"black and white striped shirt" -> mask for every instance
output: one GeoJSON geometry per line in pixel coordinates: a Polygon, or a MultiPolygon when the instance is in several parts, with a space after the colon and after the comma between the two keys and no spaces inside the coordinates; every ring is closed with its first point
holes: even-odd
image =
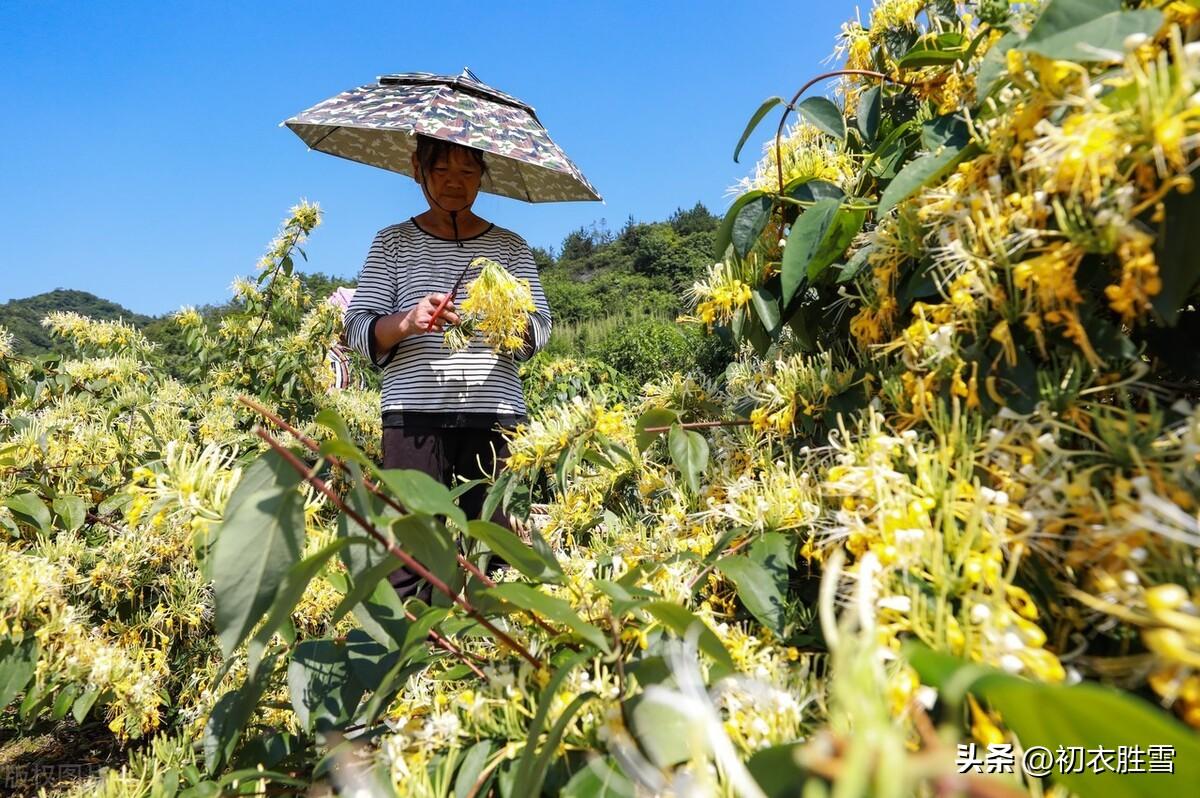
{"type": "MultiPolygon", "coordinates": [[[[432,235],[411,219],[378,231],[358,278],[358,286],[343,319],[347,343],[383,369],[381,408],[385,426],[491,427],[498,423],[507,427],[526,418],[526,408],[517,366],[547,344],[551,329],[551,316],[529,247],[522,238],[509,230],[492,225],[479,235],[457,242],[432,235]],[[499,355],[476,338],[461,352],[452,352],[444,346],[441,332],[418,333],[402,340],[389,352],[376,351],[373,328],[380,317],[413,308],[429,293],[448,293],[464,267],[476,257],[486,257],[503,265],[512,275],[530,281],[536,312],[530,316],[535,344],[513,355],[499,355]]],[[[479,273],[477,266],[467,273],[455,301],[457,306],[466,295],[466,288],[479,273]]]]}

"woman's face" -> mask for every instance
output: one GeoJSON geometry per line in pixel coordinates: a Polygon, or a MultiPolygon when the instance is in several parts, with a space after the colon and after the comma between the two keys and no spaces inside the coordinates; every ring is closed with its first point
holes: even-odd
{"type": "MultiPolygon", "coordinates": [[[[465,150],[456,148],[450,150],[447,157],[436,161],[429,174],[424,175],[425,188],[435,201],[447,211],[461,211],[470,207],[476,199],[481,184],[482,170],[471,154],[465,150]]],[[[413,155],[414,171],[419,176],[420,167],[413,155]]]]}

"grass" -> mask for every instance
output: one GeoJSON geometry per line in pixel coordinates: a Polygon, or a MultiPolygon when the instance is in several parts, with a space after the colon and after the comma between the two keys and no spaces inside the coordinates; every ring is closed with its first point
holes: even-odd
{"type": "Polygon", "coordinates": [[[549,353],[560,354],[593,355],[600,344],[607,336],[631,324],[650,319],[662,321],[673,321],[674,315],[661,309],[641,308],[633,311],[573,323],[569,322],[554,325],[549,343],[546,348],[549,353]]]}

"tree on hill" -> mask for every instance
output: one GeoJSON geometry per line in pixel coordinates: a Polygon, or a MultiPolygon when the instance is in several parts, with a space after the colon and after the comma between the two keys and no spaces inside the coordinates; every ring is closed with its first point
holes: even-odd
{"type": "Polygon", "coordinates": [[[124,320],[140,328],[150,321],[151,317],[135,313],[118,304],[84,291],[58,288],[52,291],[21,299],[14,299],[0,305],[0,323],[14,336],[15,350],[18,354],[33,355],[51,351],[51,339],[48,333],[41,325],[41,320],[48,314],[55,311],[73,312],[100,320],[124,320]]]}
{"type": "MultiPolygon", "coordinates": [[[[15,352],[29,357],[54,351],[54,342],[41,324],[42,318],[54,311],[74,312],[98,320],[125,320],[144,333],[150,341],[158,345],[158,353],[169,373],[179,377],[189,367],[188,350],[184,341],[184,332],[173,320],[174,313],[152,316],[135,313],[119,304],[83,291],[63,289],[56,290],[25,298],[12,300],[0,306],[0,324],[14,336],[15,352]]],[[[340,286],[353,287],[357,281],[316,272],[298,274],[304,292],[314,301],[322,301],[340,286]]],[[[237,310],[235,302],[230,300],[217,305],[208,304],[197,308],[199,315],[211,324],[218,324],[223,317],[237,310]]]]}
{"type": "Polygon", "coordinates": [[[679,209],[665,222],[640,223],[630,218],[619,234],[614,235],[601,223],[573,231],[565,238],[558,258],[540,268],[542,282],[557,323],[577,324],[613,316],[656,314],[676,314],[683,310],[684,290],[711,261],[713,238],[720,221],[700,202],[690,209],[679,209]]]}

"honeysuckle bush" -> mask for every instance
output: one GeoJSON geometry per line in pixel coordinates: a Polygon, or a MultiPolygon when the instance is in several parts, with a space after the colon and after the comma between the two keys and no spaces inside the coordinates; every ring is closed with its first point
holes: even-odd
{"type": "MultiPolygon", "coordinates": [[[[5,675],[0,705],[20,697],[12,720],[20,725],[73,714],[78,723],[96,716],[121,740],[136,740],[166,729],[202,729],[214,684],[213,602],[206,556],[210,536],[245,465],[263,444],[251,431],[257,415],[237,402],[240,395],[254,396],[308,430],[318,409],[333,407],[360,433],[369,452],[378,455],[378,394],[325,391],[332,377],[324,361],[340,330],[340,316],[331,306],[302,294],[290,260],[320,217],[316,205],[296,206],[260,264],[259,280],[239,279],[234,288],[243,301],[238,309],[210,328],[190,308],[179,312],[197,367],[190,380],[170,378],[152,344],[130,325],[55,312],[44,321],[65,353],[27,359],[14,355],[7,332],[0,332],[0,413],[0,559],[4,563],[0,597],[0,667],[5,675]]],[[[328,613],[328,602],[315,585],[296,609],[301,628],[328,613]]],[[[305,516],[311,536],[320,534],[319,502],[313,501],[305,516]]]]}
{"type": "Polygon", "coordinates": [[[580,382],[567,364],[535,360],[531,422],[512,431],[506,468],[493,478],[482,518],[500,506],[519,517],[548,494],[545,510],[518,533],[462,515],[452,490],[416,473],[378,468],[377,393],[326,391],[320,364],[338,319],[290,289],[290,255],[318,218],[302,205],[272,245],[259,283],[238,283],[246,311],[213,331],[183,312],[200,353],[194,382],[174,383],[153,368],[153,350],[130,331],[62,318],[50,321],[83,347],[75,360],[14,361],[0,336],[5,421],[2,704],[17,703],[17,721],[102,711],[117,735],[158,737],[79,794],[210,795],[307,789],[314,782],[369,795],[1158,795],[1197,779],[1200,667],[1200,429],[1195,352],[1197,261],[1185,242],[1196,213],[1191,171],[1197,154],[1197,4],[1068,0],[1033,3],[883,0],[841,30],[836,52],[848,68],[828,98],[766,101],[737,147],[781,104],[799,115],[777,150],[771,141],[719,230],[713,268],[693,287],[690,321],[739,343],[739,357],[720,378],[682,374],[569,395],[580,382]],[[955,745],[1174,746],[1174,774],[1056,773],[1050,777],[958,774],[955,745]],[[399,601],[383,577],[408,557],[438,582],[430,602],[399,601]],[[267,413],[236,401],[250,393],[267,413]],[[485,573],[495,554],[509,566],[485,573]]]}

